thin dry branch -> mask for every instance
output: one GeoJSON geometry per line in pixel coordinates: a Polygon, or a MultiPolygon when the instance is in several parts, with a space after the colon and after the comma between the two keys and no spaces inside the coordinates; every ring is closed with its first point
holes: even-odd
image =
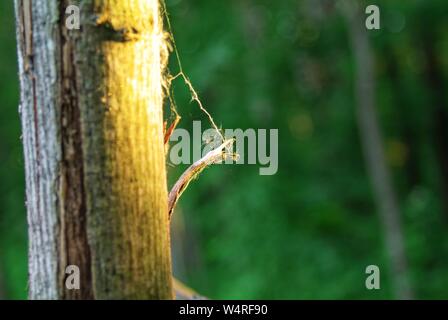
{"type": "Polygon", "coordinates": [[[171,190],[168,197],[168,215],[170,219],[175,206],[179,198],[190,182],[201,172],[208,166],[212,164],[221,162],[228,156],[235,157],[235,155],[225,151],[234,141],[234,139],[229,139],[215,149],[209,152],[203,157],[199,160],[192,164],[181,176],[175,184],[171,190]]]}

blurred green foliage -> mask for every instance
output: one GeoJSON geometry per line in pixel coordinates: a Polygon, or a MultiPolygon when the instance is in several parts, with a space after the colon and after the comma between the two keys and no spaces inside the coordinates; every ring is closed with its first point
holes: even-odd
{"type": "MultiPolygon", "coordinates": [[[[279,172],[273,176],[258,176],[258,165],[218,166],[209,169],[185,191],[180,203],[188,234],[185,254],[195,258],[184,268],[183,278],[202,294],[217,298],[338,298],[393,298],[393,292],[388,274],[388,259],[383,244],[383,236],[364,163],[356,120],[353,82],[354,60],[345,22],[337,10],[337,1],[215,1],[167,1],[176,40],[184,67],[199,91],[207,108],[224,128],[279,128],[279,172]],[[369,291],[364,288],[365,267],[370,264],[378,264],[382,271],[381,291],[369,291]]],[[[424,38],[433,37],[433,45],[442,62],[438,70],[446,81],[448,3],[442,1],[375,1],[381,8],[382,30],[369,32],[376,59],[377,109],[385,140],[386,151],[401,205],[412,280],[418,298],[441,298],[447,296],[447,212],[442,210],[444,198],[441,188],[440,164],[436,159],[433,96],[444,92],[434,93],[425,75],[424,38]]],[[[176,86],[180,114],[185,115],[180,125],[188,127],[192,119],[206,120],[190,101],[188,93],[180,81],[176,86]]],[[[184,168],[171,169],[172,182],[184,168]]],[[[174,62],[170,69],[177,70],[174,62]]],[[[442,133],[447,135],[448,125],[442,133]]]]}
{"type": "Polygon", "coordinates": [[[0,102],[2,111],[0,117],[0,286],[1,298],[26,298],[27,264],[26,222],[24,188],[24,167],[20,134],[20,121],[18,112],[19,90],[17,71],[17,63],[13,1],[0,1],[0,102]]]}
{"type": "MultiPolygon", "coordinates": [[[[356,121],[353,77],[355,65],[345,22],[337,10],[337,1],[291,0],[274,1],[262,0],[208,1],[167,0],[167,5],[184,68],[200,95],[206,107],[223,128],[279,128],[279,170],[275,176],[260,176],[256,165],[216,165],[206,170],[185,192],[175,213],[183,231],[183,237],[174,237],[174,248],[181,247],[181,257],[175,257],[177,276],[202,294],[212,298],[337,299],[383,299],[394,298],[388,273],[388,258],[383,241],[383,235],[365,166],[356,121]],[[381,290],[367,291],[364,286],[366,265],[375,264],[381,267],[381,290]]],[[[448,200],[444,186],[448,178],[442,173],[447,165],[440,150],[448,149],[448,122],[441,116],[448,107],[446,92],[448,68],[448,2],[441,0],[382,1],[375,1],[381,8],[381,30],[368,32],[376,60],[376,86],[377,110],[384,137],[388,162],[392,170],[401,208],[412,282],[418,298],[446,298],[448,294],[448,243],[446,236],[448,221],[448,200]],[[432,57],[437,61],[435,71],[431,71],[432,57]]],[[[12,2],[0,1],[0,99],[4,107],[0,121],[0,269],[6,298],[26,298],[26,229],[23,166],[18,109],[18,92],[12,2]]],[[[183,117],[179,127],[190,128],[192,120],[208,121],[190,99],[189,92],[181,80],[176,80],[174,87],[179,112],[183,117]]],[[[168,166],[170,186],[186,167],[168,166]]],[[[174,74],[178,68],[172,58],[171,70],[174,74]]]]}

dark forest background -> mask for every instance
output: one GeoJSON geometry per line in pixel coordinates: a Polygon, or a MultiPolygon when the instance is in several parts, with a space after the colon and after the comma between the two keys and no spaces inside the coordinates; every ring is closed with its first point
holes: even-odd
{"type": "MultiPolygon", "coordinates": [[[[224,128],[279,128],[279,170],[275,176],[260,176],[256,165],[219,165],[209,168],[191,185],[181,198],[173,226],[173,256],[176,276],[202,294],[212,298],[285,299],[382,299],[397,298],[390,258],[382,218],[378,213],[379,199],[374,195],[357,118],[356,53],[350,39],[354,26],[348,22],[341,9],[344,1],[317,0],[194,0],[166,0],[173,29],[184,68],[217,123],[224,128]],[[381,272],[381,290],[365,290],[365,267],[371,264],[379,265],[381,272]]],[[[396,195],[409,270],[408,275],[415,298],[448,298],[448,96],[446,92],[448,72],[448,2],[443,0],[372,1],[381,8],[381,29],[366,32],[374,61],[373,76],[376,114],[381,132],[385,159],[392,176],[393,191],[396,195]]],[[[18,86],[13,1],[0,1],[0,298],[27,298],[27,242],[23,162],[18,105],[18,86]]],[[[207,120],[197,107],[191,103],[188,89],[177,80],[174,89],[179,112],[183,117],[179,127],[190,128],[192,120],[207,120]]],[[[169,179],[171,185],[186,167],[168,165],[169,179]]],[[[362,18],[359,28],[364,28],[365,13],[362,18]]],[[[170,69],[177,70],[174,58],[170,69]]]]}

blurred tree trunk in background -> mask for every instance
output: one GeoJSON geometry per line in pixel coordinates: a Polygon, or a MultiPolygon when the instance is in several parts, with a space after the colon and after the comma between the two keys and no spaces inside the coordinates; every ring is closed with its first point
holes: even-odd
{"type": "Polygon", "coordinates": [[[407,93],[406,88],[400,78],[401,76],[399,67],[397,64],[397,60],[401,58],[394,53],[393,47],[387,47],[387,50],[382,58],[386,63],[387,71],[391,81],[391,85],[395,95],[393,104],[397,110],[397,114],[396,118],[397,124],[400,128],[400,134],[406,147],[407,153],[405,160],[404,166],[407,182],[407,192],[412,192],[414,189],[422,184],[422,176],[420,168],[420,162],[418,150],[419,146],[419,132],[415,130],[417,126],[415,125],[412,112],[409,110],[409,106],[412,102],[412,98],[407,93]]]}
{"type": "Polygon", "coordinates": [[[448,214],[448,135],[447,131],[448,125],[448,105],[446,99],[445,82],[443,72],[443,65],[438,55],[435,45],[437,41],[435,32],[427,32],[423,26],[419,31],[420,40],[423,45],[423,51],[426,63],[425,74],[431,98],[433,123],[434,127],[431,133],[435,149],[436,156],[440,174],[439,178],[440,184],[442,209],[446,217],[448,214]]]}
{"type": "Polygon", "coordinates": [[[394,284],[396,297],[400,299],[413,299],[413,294],[408,275],[408,268],[400,215],[400,211],[389,170],[387,166],[381,134],[375,109],[375,96],[374,59],[363,17],[356,1],[345,2],[342,10],[346,18],[356,63],[355,91],[357,102],[357,118],[366,164],[368,170],[385,235],[385,242],[390,257],[392,273],[392,280],[394,284]]]}
{"type": "Polygon", "coordinates": [[[158,0],[108,0],[80,1],[15,0],[21,89],[21,115],[26,173],[26,186],[29,232],[29,297],[35,299],[68,299],[147,298],[168,299],[173,298],[167,210],[167,193],[162,111],[163,98],[162,75],[168,54],[163,36],[158,0]],[[81,3],[81,30],[66,29],[66,6],[81,3]],[[80,290],[68,290],[65,285],[67,265],[77,265],[80,270],[80,290]]]}

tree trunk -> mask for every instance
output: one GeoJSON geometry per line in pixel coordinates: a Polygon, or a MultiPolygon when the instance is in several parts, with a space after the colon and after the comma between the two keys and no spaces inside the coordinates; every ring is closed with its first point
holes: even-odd
{"type": "Polygon", "coordinates": [[[162,113],[163,94],[162,77],[167,57],[158,0],[103,0],[81,1],[57,0],[15,0],[21,89],[21,115],[26,173],[26,187],[29,233],[29,298],[37,299],[172,299],[170,245],[167,206],[167,192],[162,113]],[[66,29],[66,7],[72,3],[81,9],[81,30],[66,29]],[[65,287],[67,265],[77,265],[80,270],[80,290],[70,290],[65,287]]]}
{"type": "Polygon", "coordinates": [[[350,36],[356,63],[355,91],[357,102],[357,118],[367,169],[369,174],[381,221],[384,228],[385,242],[391,260],[392,278],[396,297],[400,299],[411,299],[413,295],[408,276],[408,270],[400,212],[393,185],[389,170],[385,159],[383,143],[375,109],[375,99],[374,60],[364,22],[359,11],[355,9],[358,2],[350,1],[343,6],[343,11],[347,19],[350,36]]]}
{"type": "Polygon", "coordinates": [[[437,42],[437,36],[431,32],[421,32],[418,38],[423,45],[423,50],[425,65],[425,70],[424,74],[427,81],[428,88],[431,95],[430,106],[434,127],[431,131],[432,139],[435,150],[436,158],[439,169],[439,175],[442,210],[446,218],[448,214],[448,135],[447,131],[448,125],[448,105],[445,92],[445,81],[443,73],[443,64],[440,60],[435,45],[437,42]]]}

